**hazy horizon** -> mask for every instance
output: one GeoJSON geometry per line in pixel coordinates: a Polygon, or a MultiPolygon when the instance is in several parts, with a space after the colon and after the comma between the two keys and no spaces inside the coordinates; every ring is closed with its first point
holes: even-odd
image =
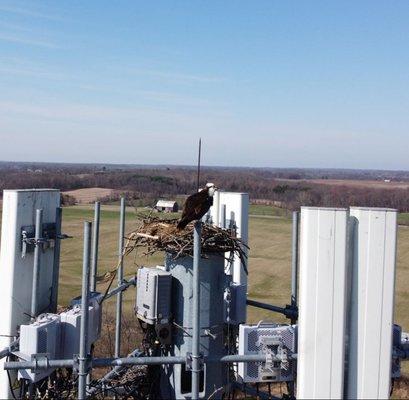
{"type": "MultiPolygon", "coordinates": [[[[133,163],[115,163],[101,162],[103,163],[93,162],[84,163],[82,162],[61,162],[39,161],[6,160],[0,160],[0,164],[38,164],[61,165],[68,165],[79,166],[83,165],[88,166],[112,166],[121,167],[150,168],[159,167],[164,168],[169,167],[182,168],[197,169],[197,165],[193,164],[171,164],[153,163],[151,164],[147,163],[143,164],[133,163]]],[[[344,168],[322,167],[301,167],[293,166],[261,167],[237,165],[219,165],[201,164],[201,168],[206,169],[204,168],[248,169],[275,170],[287,170],[312,171],[316,170],[329,171],[347,171],[388,172],[409,172],[409,169],[382,169],[360,168],[344,168]]]]}

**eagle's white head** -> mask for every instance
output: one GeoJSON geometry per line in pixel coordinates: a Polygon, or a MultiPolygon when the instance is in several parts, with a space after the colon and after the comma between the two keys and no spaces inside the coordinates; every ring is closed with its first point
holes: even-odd
{"type": "Polygon", "coordinates": [[[211,197],[213,197],[215,192],[218,188],[212,183],[208,183],[206,184],[206,188],[208,191],[208,195],[211,197]]]}

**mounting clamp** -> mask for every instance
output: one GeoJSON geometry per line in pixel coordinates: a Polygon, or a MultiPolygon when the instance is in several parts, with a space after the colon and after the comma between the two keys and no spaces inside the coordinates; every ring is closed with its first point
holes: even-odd
{"type": "Polygon", "coordinates": [[[74,354],[73,357],[73,371],[77,373],[78,373],[79,369],[79,356],[78,354],[74,354]]]}
{"type": "Polygon", "coordinates": [[[194,371],[193,368],[193,358],[194,360],[195,356],[193,356],[191,352],[187,352],[186,355],[186,362],[185,367],[186,371],[197,372],[199,372],[203,370],[204,368],[204,357],[202,353],[198,354],[200,355],[196,357],[198,359],[199,363],[199,367],[198,371],[194,371]]]}
{"type": "Polygon", "coordinates": [[[297,320],[298,318],[298,307],[295,305],[289,305],[287,304],[284,309],[283,315],[284,314],[288,319],[297,320]]]}
{"type": "Polygon", "coordinates": [[[21,255],[23,259],[26,254],[34,252],[34,248],[41,245],[43,250],[54,247],[55,241],[70,238],[72,237],[65,234],[56,234],[56,223],[43,223],[42,226],[41,238],[35,240],[35,225],[29,225],[21,227],[21,255]]]}
{"type": "MultiPolygon", "coordinates": [[[[79,354],[74,354],[73,357],[73,362],[74,360],[73,367],[72,366],[74,372],[75,371],[78,375],[79,369],[79,363],[84,360],[80,358],[79,354]]],[[[91,356],[92,355],[88,354],[85,359],[85,363],[86,371],[87,373],[91,370],[92,366],[91,356]]]]}
{"type": "Polygon", "coordinates": [[[31,361],[35,362],[35,367],[31,369],[31,372],[35,372],[39,369],[48,369],[49,367],[49,360],[50,354],[48,353],[38,353],[36,354],[32,354],[31,357],[31,361]]]}

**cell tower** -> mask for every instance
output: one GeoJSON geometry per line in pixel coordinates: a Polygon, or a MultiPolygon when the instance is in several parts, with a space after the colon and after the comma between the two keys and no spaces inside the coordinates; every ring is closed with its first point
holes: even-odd
{"type": "MultiPolygon", "coordinates": [[[[162,265],[140,267],[133,278],[125,280],[123,276],[123,260],[127,251],[125,242],[125,200],[121,199],[118,263],[108,290],[104,293],[96,292],[100,214],[100,204],[96,202],[94,222],[84,222],[82,291],[64,311],[57,313],[57,306],[60,257],[60,242],[68,236],[61,233],[60,193],[56,190],[15,190],[4,192],[0,264],[1,277],[0,284],[0,398],[33,398],[66,396],[79,399],[113,397],[119,398],[212,399],[230,398],[236,392],[263,398],[275,398],[267,389],[271,383],[285,382],[291,398],[388,398],[392,380],[400,376],[400,361],[409,357],[409,338],[393,321],[397,226],[396,210],[365,208],[340,209],[305,207],[293,214],[293,251],[291,295],[288,305],[279,306],[258,302],[247,297],[247,281],[252,267],[247,263],[249,203],[249,194],[217,191],[210,211],[186,233],[188,250],[166,251],[162,265]],[[144,330],[144,342],[124,358],[121,353],[122,293],[128,289],[134,293],[135,315],[144,330]],[[92,355],[93,344],[101,337],[102,312],[107,300],[116,297],[115,357],[98,358],[92,355]],[[262,322],[248,325],[246,318],[248,305],[287,316],[289,323],[262,322]],[[241,251],[232,252],[230,247],[218,247],[212,252],[213,239],[218,235],[229,238],[241,251]],[[140,366],[138,374],[125,384],[122,378],[134,366],[140,366]],[[95,379],[94,368],[112,367],[102,378],[95,379]],[[152,383],[147,391],[137,384],[148,380],[152,383]]],[[[138,238],[148,241],[161,241],[158,233],[140,232],[138,238]]]]}

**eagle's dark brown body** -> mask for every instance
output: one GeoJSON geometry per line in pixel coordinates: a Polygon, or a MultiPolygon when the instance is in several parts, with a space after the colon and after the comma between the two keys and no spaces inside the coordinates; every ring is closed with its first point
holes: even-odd
{"type": "Polygon", "coordinates": [[[181,218],[177,226],[179,230],[183,229],[192,221],[201,219],[207,212],[210,208],[213,203],[213,197],[209,195],[209,188],[206,188],[188,197],[186,200],[181,218]]]}

